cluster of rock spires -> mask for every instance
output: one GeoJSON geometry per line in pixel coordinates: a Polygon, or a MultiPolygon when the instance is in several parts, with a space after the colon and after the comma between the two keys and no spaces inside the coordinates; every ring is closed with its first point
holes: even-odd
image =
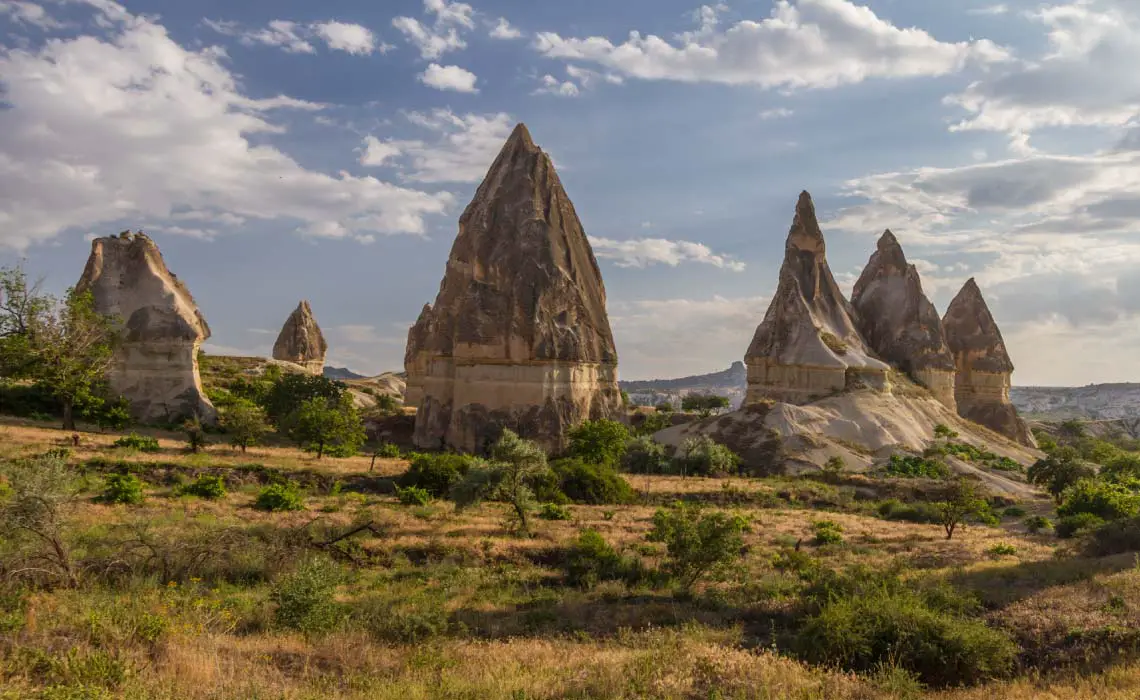
{"type": "Polygon", "coordinates": [[[204,393],[199,374],[197,357],[200,344],[210,337],[210,330],[187,288],[169,271],[157,246],[147,235],[124,232],[120,235],[94,239],[89,260],[75,289],[81,292],[91,291],[96,312],[117,318],[121,339],[107,377],[111,390],[129,400],[134,419],[145,422],[166,422],[197,415],[203,422],[212,422],[216,417],[215,409],[204,393]]]}
{"type": "Polygon", "coordinates": [[[517,125],[459,221],[459,229],[435,303],[425,307],[409,333],[406,355],[407,389],[405,404],[417,406],[415,443],[422,448],[449,448],[482,453],[505,427],[554,450],[563,447],[567,430],[584,419],[621,418],[622,402],[616,376],[617,355],[606,311],[606,297],[600,271],[584,230],[548,155],[535,145],[524,124],[517,125]]]}
{"type": "Polygon", "coordinates": [[[934,397],[957,414],[1028,446],[1036,445],[1009,399],[1012,365],[997,326],[973,278],[967,282],[942,319],[924,293],[917,270],[907,262],[901,246],[889,229],[880,239],[876,250],[855,286],[851,303],[843,296],[827,264],[825,244],[809,193],[801,193],[787,243],[778,289],[746,355],[748,386],[746,405],[767,401],[805,404],[839,392],[865,387],[890,393],[892,366],[929,390],[934,397]]]}
{"type": "Polygon", "coordinates": [[[328,345],[313,315],[309,302],[303,299],[287,319],[274,345],[272,354],[273,359],[300,365],[313,374],[319,375],[323,372],[328,345]]]}

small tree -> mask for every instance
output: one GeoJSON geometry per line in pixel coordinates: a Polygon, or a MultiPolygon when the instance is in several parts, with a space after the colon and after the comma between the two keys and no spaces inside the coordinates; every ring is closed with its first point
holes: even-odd
{"type": "Polygon", "coordinates": [[[1052,454],[1038,461],[1027,470],[1027,477],[1030,482],[1046,489],[1054,498],[1058,505],[1062,500],[1064,491],[1082,479],[1089,478],[1095,475],[1094,469],[1082,461],[1075,449],[1068,447],[1060,447],[1052,454]]]}
{"type": "Polygon", "coordinates": [[[706,434],[685,440],[674,458],[675,468],[683,477],[689,475],[709,476],[730,474],[738,470],[741,459],[729,448],[716,442],[706,434]]]}
{"type": "Polygon", "coordinates": [[[222,412],[221,421],[222,426],[228,435],[230,446],[239,447],[244,454],[249,446],[257,444],[262,438],[272,430],[263,409],[249,401],[243,400],[238,400],[222,412]]]}
{"type": "Polygon", "coordinates": [[[309,451],[316,452],[318,460],[323,457],[327,448],[335,448],[337,456],[349,456],[357,451],[366,439],[364,427],[349,395],[345,394],[338,400],[320,397],[305,400],[288,419],[289,435],[297,444],[309,451]]]}
{"type": "Polygon", "coordinates": [[[678,502],[671,508],[658,510],[653,519],[654,527],[647,537],[651,541],[665,543],[667,552],[666,568],[678,581],[687,592],[702,578],[716,574],[741,557],[743,542],[742,534],[747,526],[744,518],[721,512],[703,513],[699,506],[678,502]]]}
{"type": "Polygon", "coordinates": [[[342,382],[331,380],[322,376],[303,373],[289,373],[280,375],[272,384],[262,399],[268,417],[275,425],[281,425],[305,402],[318,398],[329,399],[332,404],[337,404],[347,394],[347,386],[342,382]]]}
{"type": "Polygon", "coordinates": [[[648,436],[640,436],[628,441],[624,462],[624,467],[629,473],[656,474],[663,473],[667,468],[670,461],[667,455],[665,446],[656,442],[648,436]]]}
{"type": "Polygon", "coordinates": [[[666,401],[659,403],[655,406],[657,413],[671,413],[675,411],[674,406],[671,402],[666,401]]]}
{"type": "Polygon", "coordinates": [[[946,533],[946,539],[951,540],[956,530],[967,518],[980,515],[987,510],[987,505],[981,490],[975,482],[961,477],[954,483],[949,492],[946,500],[934,504],[939,514],[940,522],[946,533]]]}
{"type": "Polygon", "coordinates": [[[731,405],[729,400],[725,397],[711,394],[690,394],[682,398],[682,410],[689,412],[696,412],[703,417],[708,417],[714,413],[727,408],[731,405]]]}
{"type": "Polygon", "coordinates": [[[666,413],[658,412],[646,414],[642,422],[636,429],[635,434],[637,435],[650,436],[672,426],[671,413],[666,413]]]}
{"type": "Polygon", "coordinates": [[[603,419],[595,421],[585,421],[569,432],[569,454],[591,463],[612,466],[619,464],[625,452],[630,435],[626,427],[615,421],[603,419]]]}
{"type": "Polygon", "coordinates": [[[187,444],[192,453],[197,453],[206,447],[207,442],[205,432],[201,423],[198,417],[195,416],[183,422],[182,429],[187,439],[187,444]]]}
{"type": "Polygon", "coordinates": [[[11,492],[9,497],[0,500],[0,539],[15,546],[20,559],[7,573],[11,577],[22,576],[33,577],[37,574],[61,581],[68,586],[78,585],[79,573],[73,562],[65,534],[67,523],[76,504],[79,492],[74,474],[64,459],[58,456],[44,456],[39,458],[9,462],[1,467],[11,492]]]}
{"type": "Polygon", "coordinates": [[[530,536],[529,517],[536,504],[531,482],[547,475],[549,471],[545,452],[537,444],[521,438],[511,430],[504,430],[503,435],[493,447],[491,453],[492,461],[476,460],[462,480],[451,491],[458,508],[465,508],[486,499],[500,500],[507,503],[512,509],[512,523],[520,534],[530,536]]]}

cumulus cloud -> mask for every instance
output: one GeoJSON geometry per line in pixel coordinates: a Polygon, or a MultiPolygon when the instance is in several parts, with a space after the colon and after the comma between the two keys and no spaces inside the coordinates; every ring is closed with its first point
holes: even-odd
{"type": "Polygon", "coordinates": [[[285,20],[272,20],[265,28],[253,29],[243,28],[238,22],[207,19],[202,22],[211,29],[221,34],[238,38],[245,45],[263,45],[279,48],[289,53],[316,53],[310,39],[317,38],[323,41],[330,50],[346,52],[355,55],[367,55],[374,52],[385,53],[393,47],[378,40],[371,30],[359,24],[331,21],[303,24],[285,20]]]}
{"type": "Polygon", "coordinates": [[[443,66],[433,63],[419,77],[420,82],[430,87],[443,91],[453,91],[465,93],[477,93],[479,90],[475,86],[477,79],[475,74],[459,66],[443,66]]]}
{"type": "Polygon", "coordinates": [[[374,136],[368,135],[365,139],[359,162],[363,166],[376,167],[382,166],[399,157],[403,151],[399,144],[388,141],[381,141],[374,136]]]}
{"type": "Polygon", "coordinates": [[[62,23],[51,17],[41,5],[23,0],[0,0],[0,15],[6,15],[15,23],[33,26],[43,29],[56,29],[62,27],[62,23]]]}
{"type": "Polygon", "coordinates": [[[618,267],[645,267],[656,264],[663,264],[675,267],[682,263],[691,262],[706,264],[736,272],[745,270],[745,264],[728,256],[716,254],[706,245],[687,241],[674,241],[657,238],[648,238],[620,241],[597,237],[590,237],[590,242],[597,258],[613,260],[618,267]]]}
{"type": "Polygon", "coordinates": [[[503,18],[499,18],[498,22],[494,26],[488,35],[492,38],[502,40],[511,40],[521,38],[523,35],[521,31],[511,25],[507,19],[503,18]]]}
{"type": "Polygon", "coordinates": [[[0,232],[0,245],[17,248],[49,239],[66,230],[129,219],[161,222],[181,212],[197,212],[203,219],[202,231],[216,227],[210,217],[283,221],[313,235],[365,238],[373,234],[423,233],[426,216],[444,213],[453,200],[448,193],[428,193],[378,180],[341,173],[334,176],[305,168],[280,150],[264,143],[264,136],[285,131],[272,117],[281,110],[319,110],[322,106],[282,96],[257,100],[242,93],[219,48],[188,49],[176,43],[156,20],[132,15],[120,5],[104,0],[96,12],[104,35],[56,39],[35,50],[10,50],[0,55],[0,76],[9,108],[0,111],[0,232]]]}
{"type": "Polygon", "coordinates": [[[532,94],[540,94],[553,95],[563,97],[577,97],[580,93],[578,85],[571,81],[561,81],[551,75],[547,74],[542,77],[540,81],[540,85],[532,94]]]}
{"type": "MultiPolygon", "coordinates": [[[[316,24],[312,27],[316,34],[325,41],[330,49],[343,51],[355,55],[368,55],[378,48],[373,33],[367,28],[357,24],[330,21],[316,24]]],[[[386,52],[388,45],[379,46],[381,53],[386,52]]]]}
{"type": "Polygon", "coordinates": [[[473,8],[465,3],[442,0],[424,0],[424,9],[426,14],[435,16],[431,26],[414,18],[403,16],[392,19],[392,25],[405,36],[405,39],[419,50],[422,58],[426,60],[436,60],[446,53],[466,48],[466,42],[460,33],[474,28],[473,8]]]}
{"type": "Polygon", "coordinates": [[[675,42],[634,31],[624,43],[615,44],[605,37],[565,38],[551,31],[537,34],[534,47],[545,57],[591,63],[628,77],[649,80],[755,85],[765,88],[824,88],[855,83],[871,78],[898,78],[943,75],[960,71],[970,63],[985,65],[1008,60],[1008,52],[988,40],[946,43],[917,28],[900,29],[868,9],[846,0],[778,0],[770,17],[760,21],[744,20],[722,30],[717,8],[703,7],[699,15],[700,29],[677,36],[675,42]]]}
{"type": "Polygon", "coordinates": [[[400,160],[403,177],[412,182],[436,184],[441,183],[476,182],[481,180],[496,157],[513,129],[514,121],[509,114],[503,113],[460,115],[446,109],[437,109],[431,112],[410,112],[405,115],[408,121],[428,134],[428,138],[382,142],[372,136],[365,137],[361,162],[366,165],[379,165],[400,160]]]}

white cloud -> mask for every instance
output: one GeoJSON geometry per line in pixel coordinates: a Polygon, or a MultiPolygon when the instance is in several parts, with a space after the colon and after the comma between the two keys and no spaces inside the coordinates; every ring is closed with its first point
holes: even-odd
{"type": "Polygon", "coordinates": [[[523,35],[521,31],[511,25],[507,19],[503,18],[499,18],[498,23],[494,26],[489,35],[492,38],[502,40],[511,40],[521,38],[523,35]]]}
{"type": "Polygon", "coordinates": [[[1043,127],[1058,126],[1124,126],[1140,115],[1140,74],[1131,68],[1140,63],[1140,8],[1131,3],[1102,0],[1080,0],[1071,4],[1048,6],[1028,14],[1030,18],[1044,26],[1048,33],[1049,51],[1038,59],[1017,62],[972,84],[963,92],[947,97],[945,103],[959,107],[969,114],[952,129],[1002,131],[1016,135],[1014,144],[1026,144],[1025,135],[1043,127]]]}
{"type": "Polygon", "coordinates": [[[420,82],[430,87],[443,91],[453,91],[465,93],[475,93],[479,92],[475,85],[478,78],[475,74],[458,66],[443,66],[433,63],[419,77],[420,82]]]}
{"type": "Polygon", "coordinates": [[[766,120],[786,118],[790,117],[794,115],[794,111],[786,108],[775,108],[761,111],[759,115],[761,119],[766,120]]]}
{"type": "Polygon", "coordinates": [[[656,36],[631,32],[628,40],[617,46],[604,37],[564,38],[553,32],[538,33],[534,47],[548,58],[591,62],[625,76],[642,79],[756,85],[766,88],[823,88],[855,83],[871,78],[897,78],[943,75],[959,71],[971,63],[983,65],[1008,60],[1008,52],[987,40],[952,43],[940,41],[918,28],[899,29],[870,10],[846,0],[778,0],[771,16],[761,21],[741,21],[722,31],[715,11],[702,14],[700,31],[680,35],[676,44],[656,36]]]}
{"type": "Polygon", "coordinates": [[[302,38],[301,33],[306,31],[304,27],[293,22],[284,20],[274,20],[269,22],[267,28],[249,32],[244,32],[239,35],[242,42],[248,45],[259,44],[280,48],[288,53],[315,53],[314,47],[306,39],[302,38]]]}
{"type": "Polygon", "coordinates": [[[0,0],[0,15],[8,15],[16,23],[34,26],[43,29],[57,29],[64,25],[49,15],[41,5],[21,0],[0,0]]]}
{"type": "Polygon", "coordinates": [[[544,94],[565,97],[577,97],[581,93],[578,87],[573,81],[560,81],[552,75],[547,74],[543,76],[540,82],[540,86],[531,94],[544,94]]]}
{"type": "Polygon", "coordinates": [[[397,17],[392,20],[392,25],[405,36],[406,40],[418,48],[423,59],[434,60],[451,51],[464,49],[468,45],[459,32],[474,29],[473,8],[468,4],[443,0],[424,0],[425,13],[435,15],[435,20],[430,27],[416,19],[404,16],[397,17]]]}
{"type": "Polygon", "coordinates": [[[79,226],[88,229],[126,219],[162,221],[187,212],[218,217],[291,222],[308,232],[365,237],[372,234],[423,233],[425,216],[444,213],[453,200],[448,193],[433,194],[343,172],[333,176],[305,168],[274,146],[252,143],[249,137],[284,132],[270,117],[277,110],[319,110],[321,106],[286,97],[254,99],[242,93],[235,78],[223,64],[224,52],[216,48],[188,49],[176,43],[154,19],[130,15],[122,6],[103,0],[97,15],[106,36],[81,36],[49,42],[35,51],[13,50],[0,54],[0,70],[9,107],[0,113],[0,246],[21,248],[79,226]]]}
{"type": "MultiPolygon", "coordinates": [[[[377,49],[375,38],[372,32],[367,28],[357,24],[330,21],[313,25],[313,29],[317,35],[325,41],[330,49],[343,51],[355,55],[367,55],[377,49]]],[[[382,54],[385,50],[381,48],[382,54]]]]}
{"type": "Polygon", "coordinates": [[[596,256],[601,259],[614,260],[618,267],[646,267],[655,264],[663,264],[675,267],[681,263],[690,262],[706,264],[736,272],[745,270],[745,264],[728,256],[716,254],[706,245],[687,241],[674,241],[656,238],[649,238],[620,241],[590,236],[590,242],[596,256]]]}
{"type": "Polygon", "coordinates": [[[986,16],[995,16],[1008,14],[1010,10],[1008,6],[1004,4],[995,4],[971,9],[967,11],[968,14],[986,16]]]}
{"type": "Polygon", "coordinates": [[[425,183],[478,182],[483,178],[512,131],[515,122],[510,115],[503,113],[481,115],[477,114],[457,115],[449,110],[437,109],[430,113],[411,112],[406,115],[412,123],[432,133],[434,137],[431,141],[418,140],[397,142],[410,162],[405,177],[411,181],[425,183]]]}
{"type": "Polygon", "coordinates": [[[374,167],[384,166],[388,161],[398,158],[403,152],[399,145],[390,141],[383,142],[374,136],[368,135],[365,139],[363,151],[358,163],[365,166],[374,167]]]}

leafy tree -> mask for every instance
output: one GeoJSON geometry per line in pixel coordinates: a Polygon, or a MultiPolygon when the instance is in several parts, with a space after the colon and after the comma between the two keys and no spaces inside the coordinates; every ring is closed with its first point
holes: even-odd
{"type": "Polygon", "coordinates": [[[1094,469],[1080,460],[1078,453],[1073,447],[1060,447],[1051,454],[1038,461],[1027,470],[1027,477],[1029,482],[1046,489],[1059,505],[1064,491],[1082,479],[1096,475],[1094,469]]]}
{"type": "Polygon", "coordinates": [[[1064,438],[1071,441],[1078,440],[1086,436],[1086,430],[1082,421],[1075,419],[1071,419],[1061,423],[1058,430],[1059,435],[1064,438]]]}
{"type": "Polygon", "coordinates": [[[981,515],[989,509],[981,490],[975,482],[963,478],[957,480],[951,488],[946,500],[934,504],[938,511],[940,522],[946,533],[946,539],[951,540],[956,529],[968,518],[981,515]]]}
{"type": "Polygon", "coordinates": [[[185,421],[182,426],[182,430],[186,436],[188,446],[193,453],[197,453],[206,447],[207,442],[205,432],[201,423],[197,416],[196,416],[185,421]]]}
{"type": "Polygon", "coordinates": [[[344,394],[338,399],[315,397],[304,401],[287,419],[288,433],[295,443],[316,454],[320,460],[328,448],[332,448],[337,456],[352,456],[366,440],[364,426],[348,394],[344,394]]]}
{"type": "Polygon", "coordinates": [[[699,506],[678,502],[671,509],[658,509],[653,518],[654,527],[646,538],[651,541],[665,543],[667,552],[666,570],[680,583],[684,590],[690,590],[700,579],[719,573],[741,557],[746,520],[742,517],[720,512],[704,513],[699,506]]]}
{"type": "Polygon", "coordinates": [[[1129,484],[1108,481],[1092,478],[1086,478],[1079,481],[1064,491],[1061,504],[1057,509],[1057,515],[1063,518],[1088,513],[1096,516],[1106,521],[1137,516],[1140,512],[1140,495],[1129,484]]]}
{"type": "Polygon", "coordinates": [[[706,434],[684,440],[674,459],[675,469],[684,476],[689,475],[710,476],[731,474],[737,470],[741,461],[740,457],[727,447],[716,442],[706,434]]]}
{"type": "Polygon", "coordinates": [[[511,430],[504,430],[503,435],[491,450],[491,461],[476,460],[462,480],[456,484],[452,492],[458,508],[465,508],[486,499],[505,501],[512,509],[512,523],[520,534],[530,536],[529,517],[537,505],[531,484],[534,480],[548,475],[549,471],[545,452],[537,444],[521,438],[511,430]]]}
{"type": "Polygon", "coordinates": [[[272,427],[268,422],[265,412],[261,407],[247,400],[239,399],[222,412],[221,423],[223,428],[229,436],[229,443],[235,447],[240,447],[244,454],[250,445],[257,444],[264,436],[272,431],[272,427]]]}
{"type": "Polygon", "coordinates": [[[725,397],[715,395],[689,394],[682,398],[682,410],[689,412],[697,412],[703,417],[707,417],[720,410],[727,409],[730,405],[729,399],[725,397]]]}
{"type": "Polygon", "coordinates": [[[612,466],[619,464],[625,452],[630,435],[628,429],[620,423],[610,420],[603,419],[595,421],[585,421],[569,432],[569,454],[591,463],[612,466]]]}
{"type": "Polygon", "coordinates": [[[29,374],[34,355],[31,343],[33,330],[43,317],[52,311],[53,304],[51,298],[42,293],[40,281],[30,284],[23,269],[19,266],[12,268],[0,267],[0,376],[19,378],[29,374]]]}
{"type": "Polygon", "coordinates": [[[392,415],[400,413],[400,406],[395,397],[388,394],[379,394],[375,396],[376,400],[376,409],[383,415],[392,415]]]}
{"type": "Polygon", "coordinates": [[[280,425],[305,402],[315,399],[328,399],[331,404],[338,404],[347,392],[346,384],[322,376],[303,373],[285,373],[275,380],[266,393],[262,404],[270,420],[276,425],[280,425]]]}
{"type": "Polygon", "coordinates": [[[643,435],[632,439],[627,443],[624,465],[625,470],[632,473],[651,474],[657,474],[665,472],[670,462],[665,446],[654,441],[651,437],[643,435]]]}
{"type": "Polygon", "coordinates": [[[644,421],[634,430],[636,435],[650,436],[670,427],[672,424],[670,413],[657,412],[644,415],[644,421]]]}
{"type": "Polygon", "coordinates": [[[1130,453],[1124,453],[1105,463],[1100,471],[1100,476],[1108,480],[1124,483],[1135,481],[1140,481],[1140,454],[1130,453]]]}

